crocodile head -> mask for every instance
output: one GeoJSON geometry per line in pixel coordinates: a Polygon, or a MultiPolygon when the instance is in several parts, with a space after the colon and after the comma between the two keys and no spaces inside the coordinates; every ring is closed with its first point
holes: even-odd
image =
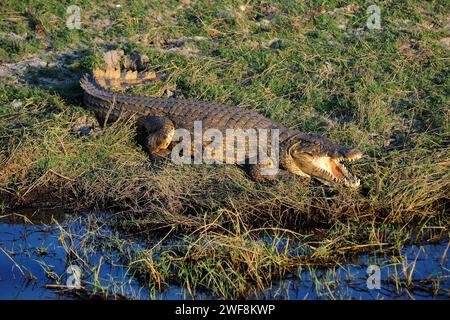
{"type": "Polygon", "coordinates": [[[336,183],[355,188],[359,188],[360,180],[348,171],[343,162],[352,162],[362,157],[362,152],[356,149],[348,149],[322,136],[301,133],[288,140],[288,145],[285,151],[283,164],[286,170],[301,176],[313,177],[326,184],[336,183]]]}

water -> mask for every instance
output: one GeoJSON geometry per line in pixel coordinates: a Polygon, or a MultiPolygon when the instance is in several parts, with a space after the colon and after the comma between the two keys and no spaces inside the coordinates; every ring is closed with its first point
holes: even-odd
{"type": "Polygon", "coordinates": [[[270,288],[263,293],[262,297],[268,299],[361,299],[365,300],[382,299],[418,299],[422,300],[435,299],[450,299],[450,259],[444,257],[450,243],[441,243],[439,244],[419,246],[413,245],[403,248],[400,253],[407,259],[401,261],[397,258],[387,255],[378,256],[374,253],[360,256],[357,261],[331,269],[305,270],[301,273],[301,280],[295,279],[286,279],[280,282],[277,287],[270,288]],[[379,266],[380,283],[379,289],[375,287],[373,282],[369,282],[372,289],[368,288],[368,266],[379,266]],[[395,282],[396,278],[405,284],[405,275],[411,274],[414,286],[410,288],[397,287],[395,282]],[[433,294],[433,288],[440,289],[433,294]]]}
{"type": "MultiPolygon", "coordinates": [[[[69,249],[85,241],[90,243],[81,257],[84,262],[84,282],[89,285],[97,284],[97,296],[119,299],[187,299],[191,298],[184,289],[174,285],[160,293],[149,290],[142,282],[128,272],[123,257],[123,251],[119,254],[120,245],[110,244],[105,246],[101,235],[110,236],[111,232],[106,226],[96,230],[95,234],[88,227],[90,220],[68,218],[64,213],[51,214],[56,220],[52,220],[45,213],[38,217],[32,217],[39,222],[34,224],[24,223],[23,217],[0,217],[0,299],[72,299],[87,298],[79,290],[76,294],[66,287],[70,276],[67,271],[75,253],[69,249]],[[64,228],[58,228],[57,219],[64,228]]],[[[250,294],[249,298],[266,299],[434,299],[450,299],[450,260],[446,254],[450,243],[443,242],[435,245],[413,246],[405,247],[401,252],[403,257],[372,254],[361,255],[355,262],[328,269],[303,267],[299,272],[300,277],[289,276],[261,292],[250,294]],[[367,269],[369,265],[380,266],[379,279],[380,289],[376,288],[377,275],[372,276],[375,282],[369,282],[375,288],[369,290],[367,269]],[[414,286],[407,288],[396,285],[395,278],[400,279],[404,284],[405,274],[410,275],[410,270],[414,286]]],[[[127,246],[127,250],[139,250],[149,245],[134,243],[127,246]]],[[[205,299],[212,298],[205,294],[199,293],[196,298],[205,299]]],[[[122,240],[118,236],[115,241],[119,244],[122,240]]]]}

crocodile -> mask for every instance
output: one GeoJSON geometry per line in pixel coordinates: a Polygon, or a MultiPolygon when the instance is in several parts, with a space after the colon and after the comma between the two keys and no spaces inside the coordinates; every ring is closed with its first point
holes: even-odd
{"type": "MultiPolygon", "coordinates": [[[[360,150],[346,148],[323,136],[285,127],[254,111],[246,108],[190,99],[155,97],[124,93],[123,89],[159,80],[161,77],[145,66],[148,60],[137,54],[122,58],[123,52],[110,51],[105,54],[106,69],[94,69],[92,73],[84,75],[80,81],[84,94],[84,106],[95,113],[100,122],[105,124],[121,118],[134,118],[145,133],[145,145],[151,155],[166,157],[175,146],[174,135],[176,129],[184,129],[194,135],[194,123],[202,122],[202,134],[211,128],[224,133],[230,129],[246,131],[254,129],[258,134],[263,130],[277,133],[278,141],[276,148],[278,159],[268,157],[269,161],[253,162],[249,164],[251,177],[257,181],[272,180],[285,173],[316,179],[326,184],[338,184],[353,188],[359,188],[360,180],[348,171],[343,162],[352,162],[361,158],[363,154],[360,150]],[[276,165],[281,169],[275,174],[265,174],[264,170],[276,165]]],[[[251,138],[246,136],[244,145],[248,148],[251,138]]],[[[266,151],[275,147],[271,139],[266,151]]],[[[226,158],[222,152],[220,156],[212,155],[211,158],[226,158]]],[[[209,142],[201,142],[206,146],[209,142]]],[[[230,155],[236,157],[235,152],[230,155]]],[[[248,154],[244,155],[248,161],[248,154]]]]}

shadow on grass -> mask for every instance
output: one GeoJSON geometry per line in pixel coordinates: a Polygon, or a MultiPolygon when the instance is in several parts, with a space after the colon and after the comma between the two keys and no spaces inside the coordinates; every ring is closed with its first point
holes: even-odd
{"type": "Polygon", "coordinates": [[[80,50],[76,51],[72,51],[61,54],[54,57],[53,61],[49,62],[44,66],[31,66],[24,71],[21,80],[28,82],[30,86],[41,87],[60,96],[67,104],[81,104],[83,93],[79,85],[79,81],[83,74],[90,71],[90,59],[93,53],[89,50],[80,50]]]}

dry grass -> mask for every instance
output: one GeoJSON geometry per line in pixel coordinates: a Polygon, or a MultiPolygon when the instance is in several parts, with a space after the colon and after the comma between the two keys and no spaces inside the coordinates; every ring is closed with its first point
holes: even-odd
{"type": "Polygon", "coordinates": [[[85,19],[110,19],[110,26],[88,28],[82,32],[64,29],[64,19],[53,19],[65,10],[64,4],[42,3],[34,12],[21,3],[10,1],[5,3],[6,24],[0,24],[2,32],[22,34],[37,26],[51,37],[29,39],[20,46],[2,33],[0,59],[18,61],[33,53],[47,60],[42,48],[94,48],[59,66],[37,70],[28,79],[36,84],[72,75],[72,86],[34,89],[11,82],[0,85],[0,197],[2,210],[13,210],[26,206],[62,206],[68,210],[102,210],[116,212],[115,226],[126,234],[185,234],[188,251],[160,253],[158,258],[143,257],[139,269],[148,272],[158,285],[173,279],[192,289],[209,286],[219,296],[240,297],[251,282],[261,287],[301,264],[337,263],[352,253],[378,249],[396,251],[409,241],[438,241],[449,236],[449,171],[448,50],[441,45],[448,8],[437,3],[387,1],[382,3],[383,31],[359,30],[366,19],[366,7],[359,4],[345,7],[333,2],[321,9],[322,3],[311,2],[288,5],[284,1],[273,4],[252,3],[237,11],[236,3],[226,1],[216,6],[204,0],[178,6],[166,2],[129,6],[124,10],[90,1],[85,19]],[[256,110],[285,125],[326,135],[342,144],[364,150],[367,156],[350,168],[362,181],[361,191],[325,187],[313,181],[290,178],[267,184],[254,183],[236,166],[178,166],[168,162],[151,162],[137,141],[134,124],[121,121],[82,138],[70,130],[79,117],[88,113],[79,107],[78,75],[98,62],[98,50],[113,43],[129,52],[135,49],[147,54],[157,70],[168,75],[164,82],[138,89],[141,94],[165,95],[170,91],[176,96],[223,102],[256,110]],[[311,251],[308,255],[275,253],[273,243],[259,243],[261,229],[274,241],[281,234],[295,241],[302,241],[311,251]],[[341,17],[346,19],[345,30],[339,29],[336,23],[341,17]],[[175,269],[168,270],[164,263],[171,263],[175,269]]]}

